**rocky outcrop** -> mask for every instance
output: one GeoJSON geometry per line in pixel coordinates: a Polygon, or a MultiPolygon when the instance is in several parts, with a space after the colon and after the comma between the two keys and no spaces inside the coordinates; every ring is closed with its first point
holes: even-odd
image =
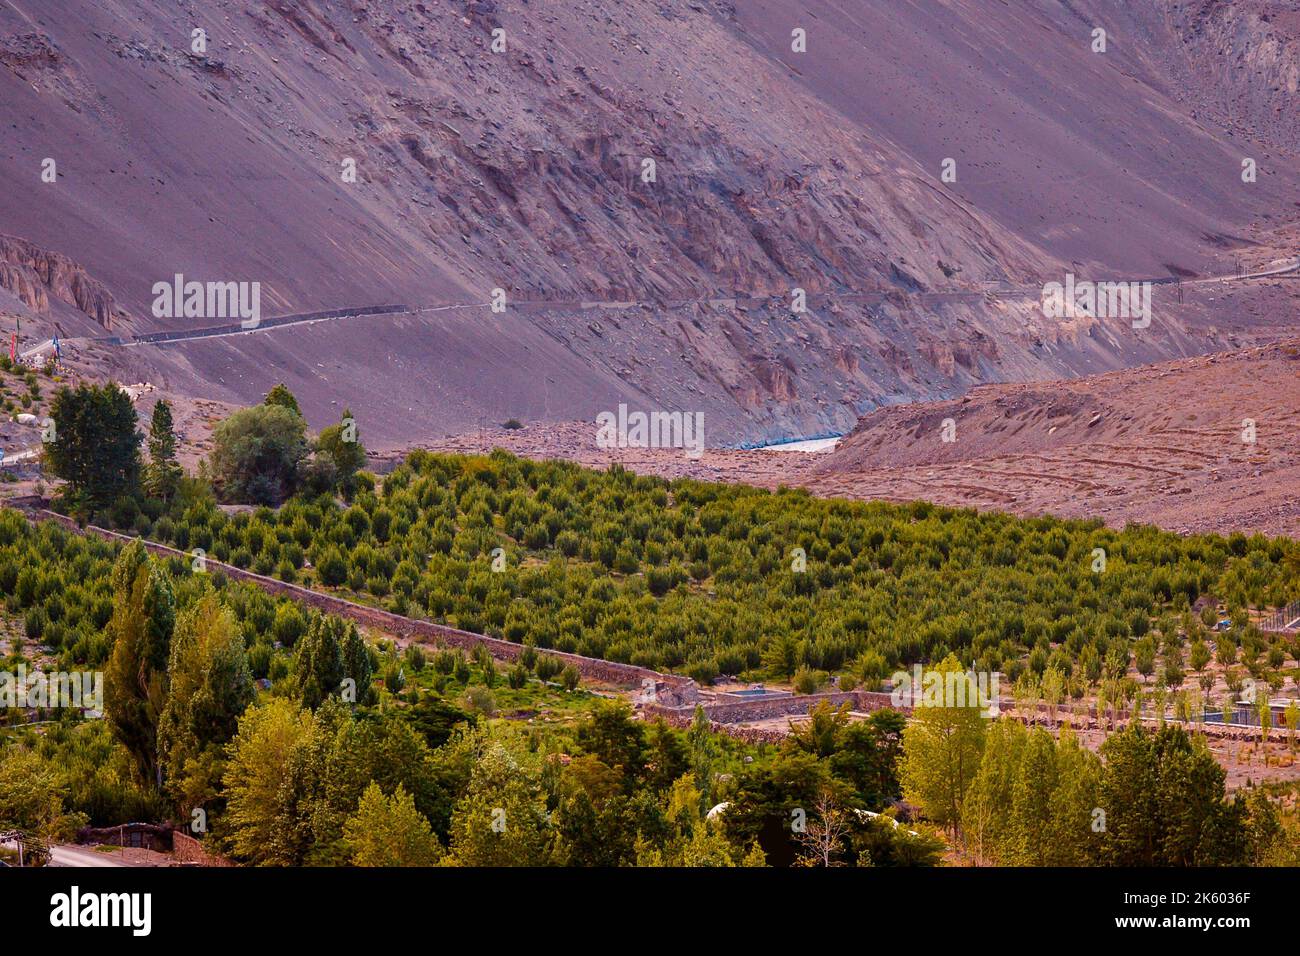
{"type": "Polygon", "coordinates": [[[93,319],[105,329],[111,329],[117,308],[112,294],[103,284],[90,276],[79,264],[62,254],[43,249],[25,240],[9,236],[0,236],[0,285],[38,313],[49,313],[51,298],[73,306],[93,319]]]}
{"type": "Polygon", "coordinates": [[[21,75],[58,68],[62,61],[61,54],[49,36],[41,33],[28,32],[0,36],[0,65],[8,68],[21,75]]]}
{"type": "Polygon", "coordinates": [[[1185,46],[1185,55],[1172,60],[1171,68],[1188,79],[1189,98],[1197,104],[1198,118],[1212,118],[1230,128],[1263,137],[1275,144],[1294,151],[1300,136],[1300,115],[1295,108],[1296,95],[1300,92],[1300,10],[1288,0],[1160,0],[1166,13],[1185,46]]]}

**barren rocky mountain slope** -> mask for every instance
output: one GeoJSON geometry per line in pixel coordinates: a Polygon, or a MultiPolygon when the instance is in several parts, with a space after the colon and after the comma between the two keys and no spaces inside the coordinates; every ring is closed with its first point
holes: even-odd
{"type": "Polygon", "coordinates": [[[317,426],[351,406],[374,443],[389,446],[504,418],[582,420],[619,404],[706,411],[713,443],[844,430],[879,404],[958,395],[973,383],[1077,375],[1273,337],[1295,312],[1294,284],[1233,290],[1234,305],[1160,288],[1151,329],[1105,320],[1045,321],[1031,289],[1068,270],[1100,278],[1214,274],[1293,253],[1300,187],[1293,120],[1286,115],[1299,25],[1279,5],[961,0],[823,2],[684,0],[366,2],[362,0],[163,2],[159,0],[7,0],[0,5],[1,235],[0,283],[41,314],[34,278],[51,273],[46,330],[84,337],[67,310],[122,332],[213,323],[150,316],[152,283],[172,277],[261,282],[264,315],[381,303],[405,303],[412,312],[164,346],[121,349],[75,346],[103,371],[213,400],[247,401],[284,379],[317,426]],[[807,289],[810,312],[790,315],[790,289],[807,289]],[[1258,159],[1259,182],[1240,182],[1242,155],[1258,159]],[[496,286],[509,294],[505,314],[485,307],[496,286]],[[1108,52],[1092,53],[1091,30],[1108,28],[1108,52]],[[40,182],[45,157],[58,161],[58,182],[40,182]],[[791,52],[792,29],[806,30],[808,53],[791,52]],[[957,182],[940,181],[944,159],[956,159],[957,182]],[[192,30],[206,31],[206,53],[191,52],[192,30]],[[496,28],[504,29],[505,52],[490,50],[496,28]],[[993,288],[1031,290],[992,298],[993,288]],[[355,159],[356,183],[340,174],[355,159]]]}
{"type": "Polygon", "coordinates": [[[1099,519],[1118,527],[1130,521],[1149,522],[1181,532],[1237,531],[1300,535],[1300,339],[1063,381],[979,386],[961,399],[886,408],[870,414],[831,452],[709,450],[695,460],[676,450],[597,448],[595,425],[530,423],[524,430],[483,429],[430,444],[433,449],[480,454],[498,446],[527,457],[571,459],[598,468],[616,461],[644,474],[745,482],[764,486],[797,485],[823,496],[902,501],[921,499],[954,506],[1099,519]],[[944,441],[946,420],[951,420],[951,441],[944,441]]]}
{"type": "Polygon", "coordinates": [[[1101,518],[1117,524],[1130,520],[1149,521],[1179,530],[1263,529],[1276,533],[1300,534],[1300,446],[1300,339],[1270,346],[1208,356],[1060,382],[979,386],[959,400],[880,410],[865,417],[835,452],[819,461],[805,483],[820,494],[925,499],[1021,512],[1101,518]],[[951,442],[944,441],[944,420],[951,420],[951,442]]]}

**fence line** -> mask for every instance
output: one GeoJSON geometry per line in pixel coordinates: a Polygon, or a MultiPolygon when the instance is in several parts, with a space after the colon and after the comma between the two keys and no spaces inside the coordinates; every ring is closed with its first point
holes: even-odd
{"type": "Polygon", "coordinates": [[[1284,631],[1289,629],[1291,625],[1300,624],[1300,600],[1295,600],[1283,608],[1260,619],[1259,626],[1261,630],[1272,631],[1284,631]]]}

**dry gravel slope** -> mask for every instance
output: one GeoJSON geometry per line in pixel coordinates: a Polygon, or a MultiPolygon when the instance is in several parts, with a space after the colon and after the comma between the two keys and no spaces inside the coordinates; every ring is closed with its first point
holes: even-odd
{"type": "Polygon", "coordinates": [[[1102,519],[1113,524],[1143,520],[1181,531],[1255,530],[1278,534],[1300,535],[1300,339],[1063,382],[981,386],[959,400],[880,410],[865,417],[834,452],[812,464],[802,483],[820,494],[860,498],[929,499],[948,504],[1102,519]],[[944,441],[947,420],[955,441],[944,441]]]}
{"type": "Polygon", "coordinates": [[[799,486],[821,496],[899,501],[928,500],[952,506],[1100,519],[1115,527],[1131,521],[1152,523],[1178,532],[1256,532],[1300,536],[1300,348],[1300,338],[1284,342],[1089,376],[1077,380],[980,386],[962,399],[892,407],[872,413],[831,452],[708,450],[696,460],[676,450],[598,448],[593,423],[531,424],[521,430],[484,429],[425,444],[434,450],[482,454],[497,446],[526,457],[567,459],[598,469],[616,461],[635,471],[667,477],[742,482],[766,487],[799,486]],[[1255,442],[1243,442],[1243,421],[1255,422],[1255,442]],[[955,442],[943,441],[945,419],[953,420],[955,442]]]}
{"type": "Polygon", "coordinates": [[[1064,271],[1111,274],[1207,273],[1295,219],[1300,189],[1288,123],[1194,98],[1209,72],[1176,70],[1188,43],[1201,44],[1195,63],[1233,52],[1252,38],[1278,46],[1276,55],[1251,54],[1253,67],[1282,85],[1295,23],[1246,10],[1181,19],[1163,2],[1136,12],[1117,0],[1008,6],[996,0],[811,2],[680,0],[366,2],[362,0],[216,0],[199,5],[147,0],[11,0],[0,12],[0,172],[12,186],[0,196],[0,232],[67,256],[110,292],[127,328],[187,324],[149,316],[150,286],[166,276],[260,280],[266,314],[384,302],[484,301],[496,285],[516,300],[640,300],[652,304],[626,311],[483,309],[341,323],[93,357],[118,376],[208,398],[244,402],[285,379],[317,426],[350,406],[380,445],[509,418],[584,419],[618,404],[706,410],[717,441],[850,429],[860,413],[885,403],[958,394],[974,382],[1051,378],[1199,352],[1254,330],[1248,309],[1221,320],[1202,304],[1162,302],[1161,321],[1140,336],[1119,323],[1047,324],[1028,302],[983,300],[983,282],[1031,284],[1064,271]],[[1243,190],[1236,174],[1244,142],[1259,136],[1260,183],[1243,190]],[[783,305],[793,285],[813,294],[813,312],[795,323],[783,305]],[[1110,53],[1095,56],[1086,46],[1092,22],[1113,23],[1110,53]],[[56,186],[35,179],[44,155],[60,161],[56,186]],[[809,53],[788,52],[794,24],[808,29],[809,53]],[[192,27],[208,30],[207,56],[187,51],[192,27]],[[944,156],[959,160],[957,184],[936,181],[944,156]],[[341,158],[356,158],[359,182],[340,182],[341,158]],[[493,27],[507,29],[507,53],[488,51],[493,27]],[[644,157],[658,163],[653,186],[638,179],[644,157]],[[679,303],[739,295],[750,299],[731,305],[679,303]]]}

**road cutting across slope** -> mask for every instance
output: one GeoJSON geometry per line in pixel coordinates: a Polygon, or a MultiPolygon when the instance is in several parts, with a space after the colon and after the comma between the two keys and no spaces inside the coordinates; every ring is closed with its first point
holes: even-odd
{"type": "MultiPolygon", "coordinates": [[[[119,347],[161,346],[196,340],[255,334],[316,323],[383,316],[411,316],[441,312],[492,309],[491,301],[441,303],[417,307],[389,304],[290,314],[267,319],[250,328],[234,323],[188,330],[148,333],[127,337],[119,336],[71,338],[63,341],[67,344],[98,344],[119,347]]],[[[716,308],[734,308],[738,303],[751,307],[773,301],[771,296],[737,296],[730,298],[711,297],[687,299],[597,301],[581,299],[520,300],[509,304],[509,308],[531,311],[581,311],[604,310],[626,311],[644,308],[679,308],[705,305],[716,308]]],[[[809,308],[836,301],[880,302],[901,293],[920,305],[959,300],[1037,298],[1041,293],[1041,286],[1013,286],[980,290],[941,290],[908,293],[889,289],[808,295],[809,308]]],[[[1265,278],[1300,275],[1300,257],[1265,270],[1181,280],[1183,285],[1241,282],[1265,278]]],[[[1154,285],[1177,284],[1179,277],[1106,280],[1111,283],[1150,283],[1154,285]]],[[[52,348],[52,341],[48,340],[22,353],[24,358],[36,356],[52,348]]]]}

